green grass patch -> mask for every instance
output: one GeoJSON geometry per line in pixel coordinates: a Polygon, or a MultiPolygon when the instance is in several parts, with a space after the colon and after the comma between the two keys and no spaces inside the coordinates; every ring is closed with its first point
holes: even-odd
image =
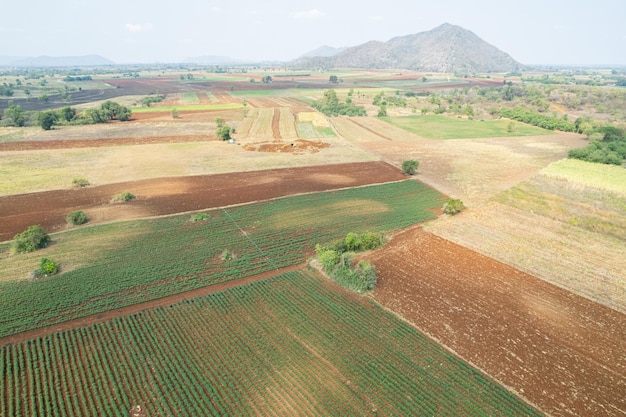
{"type": "Polygon", "coordinates": [[[54,409],[64,402],[80,401],[81,408],[87,415],[103,415],[103,410],[127,410],[138,397],[143,411],[150,416],[170,414],[167,410],[176,410],[175,415],[234,415],[247,416],[283,414],[285,407],[307,416],[424,415],[452,415],[534,417],[540,413],[479,371],[459,359],[370,299],[339,291],[310,271],[297,271],[244,286],[74,330],[55,334],[24,343],[0,348],[0,360],[5,396],[16,417],[26,416],[33,409],[54,409]],[[54,395],[50,395],[50,381],[55,381],[54,395]],[[100,393],[97,397],[89,396],[85,389],[100,393]],[[180,383],[187,380],[183,389],[171,389],[180,383]],[[32,384],[27,396],[22,389],[32,384]]]}
{"type": "Polygon", "coordinates": [[[200,101],[196,93],[197,92],[187,92],[183,94],[183,101],[184,105],[193,105],[198,104],[201,102],[200,101]]]}
{"type": "Polygon", "coordinates": [[[334,130],[330,127],[314,126],[312,122],[296,122],[296,129],[299,137],[303,139],[325,138],[336,137],[334,130]]]}
{"type": "MultiPolygon", "coordinates": [[[[431,210],[441,207],[443,197],[437,192],[416,181],[409,181],[291,197],[224,210],[207,211],[211,221],[190,223],[188,214],[158,219],[131,221],[87,227],[53,236],[52,244],[39,255],[46,256],[54,249],[54,259],[62,265],[75,265],[75,267],[51,279],[40,281],[25,280],[0,284],[0,311],[4,312],[0,320],[0,337],[34,328],[149,300],[217,283],[261,273],[304,262],[313,252],[315,244],[328,242],[354,232],[398,230],[434,218],[431,210]],[[89,234],[91,256],[83,256],[73,248],[86,240],[85,234],[89,234]],[[233,251],[237,257],[226,264],[218,258],[225,248],[233,251]]],[[[4,269],[9,269],[22,258],[5,256],[10,245],[0,245],[4,269]]]]}
{"type": "Polygon", "coordinates": [[[141,107],[132,107],[131,110],[134,113],[164,112],[170,112],[174,109],[181,111],[200,111],[223,110],[228,110],[239,109],[243,108],[243,104],[233,103],[226,103],[224,104],[214,104],[173,106],[163,106],[141,107]]]}
{"type": "Polygon", "coordinates": [[[564,159],[553,163],[541,171],[544,174],[555,177],[559,177],[570,182],[577,183],[585,186],[614,192],[622,195],[626,195],[626,169],[620,166],[601,164],[572,159],[564,159]]]}
{"type": "Polygon", "coordinates": [[[386,122],[422,137],[433,139],[448,139],[473,138],[529,136],[550,134],[550,131],[518,122],[512,122],[508,120],[496,120],[482,121],[438,115],[421,115],[417,116],[381,117],[386,122]],[[513,123],[512,130],[508,124],[513,123]]]}

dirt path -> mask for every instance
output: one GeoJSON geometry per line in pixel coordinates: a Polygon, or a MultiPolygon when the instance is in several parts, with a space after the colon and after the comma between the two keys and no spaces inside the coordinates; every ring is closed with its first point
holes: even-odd
{"type": "Polygon", "coordinates": [[[297,270],[306,266],[302,264],[300,265],[295,265],[240,279],[225,282],[170,296],[108,311],[32,330],[5,337],[0,339],[0,346],[4,346],[23,342],[56,333],[92,325],[119,317],[131,315],[149,309],[153,309],[159,307],[164,307],[169,305],[223,291],[273,277],[273,276],[297,270]]]}
{"type": "Polygon", "coordinates": [[[76,189],[67,189],[0,197],[0,242],[8,240],[31,225],[39,224],[49,233],[67,229],[65,216],[72,211],[83,210],[89,216],[91,224],[134,218],[147,217],[202,210],[269,199],[284,196],[401,180],[406,178],[399,169],[383,162],[356,163],[280,169],[224,174],[151,179],[76,189]],[[113,196],[124,192],[131,192],[137,196],[136,200],[126,203],[112,203],[113,196]]]}
{"type": "Polygon", "coordinates": [[[366,256],[377,268],[379,279],[374,298],[459,355],[553,416],[625,416],[626,407],[626,316],[510,267],[416,227],[397,234],[387,246],[366,256]]]}

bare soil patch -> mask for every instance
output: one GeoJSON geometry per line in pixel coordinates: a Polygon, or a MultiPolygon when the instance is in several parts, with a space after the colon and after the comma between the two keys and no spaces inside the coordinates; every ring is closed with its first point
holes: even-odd
{"type": "Polygon", "coordinates": [[[314,153],[318,152],[322,149],[330,147],[329,143],[318,141],[314,141],[302,139],[298,139],[289,142],[285,142],[278,140],[267,142],[257,142],[245,144],[243,148],[250,151],[277,153],[291,153],[295,154],[314,153]]]}
{"type": "Polygon", "coordinates": [[[83,210],[92,218],[92,223],[114,221],[132,218],[173,214],[258,201],[289,195],[335,189],[347,186],[356,186],[402,180],[406,177],[397,168],[382,162],[357,163],[278,169],[251,172],[152,179],[112,184],[76,189],[57,190],[0,197],[0,241],[8,240],[31,225],[40,224],[48,233],[67,229],[65,216],[72,211],[83,210]],[[128,203],[111,204],[112,197],[128,190],[137,196],[137,200],[128,203]],[[328,174],[334,175],[334,181],[328,181],[328,174]]]}
{"type": "Polygon", "coordinates": [[[626,316],[540,280],[532,276],[416,227],[397,234],[385,247],[366,256],[378,269],[379,283],[373,296],[380,303],[397,313],[477,367],[483,370],[552,416],[622,416],[626,407],[626,316]]]}

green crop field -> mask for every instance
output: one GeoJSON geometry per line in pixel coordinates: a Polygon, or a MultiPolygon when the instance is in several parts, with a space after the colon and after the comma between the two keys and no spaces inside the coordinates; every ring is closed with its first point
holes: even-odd
{"type": "Polygon", "coordinates": [[[0,380],[4,386],[0,400],[0,415],[5,417],[110,416],[128,416],[130,408],[138,406],[149,416],[252,416],[267,415],[286,416],[375,415],[398,416],[418,415],[457,416],[540,416],[537,411],[370,300],[342,290],[318,275],[302,270],[233,289],[93,325],[0,348],[0,380]]]}
{"type": "Polygon", "coordinates": [[[196,92],[187,92],[183,94],[183,101],[184,105],[192,105],[199,104],[200,102],[196,92]]]}
{"type": "MultiPolygon", "coordinates": [[[[223,210],[207,211],[211,219],[203,222],[190,222],[190,214],[154,219],[124,222],[90,227],[63,233],[53,238],[54,260],[62,266],[71,264],[74,268],[48,279],[5,282],[0,285],[0,310],[4,312],[0,318],[0,337],[59,322],[239,278],[253,275],[305,262],[317,243],[324,243],[352,232],[400,230],[413,224],[434,218],[431,210],[441,207],[442,195],[416,181],[408,180],[402,182],[285,198],[223,210]],[[89,252],[83,257],[75,249],[74,244],[89,239],[89,252]],[[235,253],[235,258],[228,261],[220,260],[220,254],[227,249],[235,253]]],[[[5,269],[14,270],[13,262],[20,262],[20,257],[3,256],[9,251],[9,244],[0,246],[5,269]]],[[[45,249],[36,256],[47,256],[45,249]]]]}
{"type": "Polygon", "coordinates": [[[393,125],[425,138],[438,139],[479,138],[516,136],[528,136],[543,135],[551,133],[550,131],[518,122],[503,120],[495,120],[483,121],[437,115],[422,115],[418,116],[410,116],[382,117],[381,119],[393,125]],[[509,123],[512,123],[513,129],[509,129],[509,123]]]}

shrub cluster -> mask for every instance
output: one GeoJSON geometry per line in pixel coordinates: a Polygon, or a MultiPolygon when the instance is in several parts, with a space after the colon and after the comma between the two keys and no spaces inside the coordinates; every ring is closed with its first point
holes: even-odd
{"type": "Polygon", "coordinates": [[[66,218],[68,224],[73,225],[81,225],[87,223],[89,219],[88,218],[85,212],[78,210],[80,211],[75,211],[68,214],[66,218]]]}
{"type": "Polygon", "coordinates": [[[334,90],[327,90],[324,94],[324,98],[316,101],[312,104],[313,107],[327,116],[336,116],[340,115],[355,116],[366,116],[366,109],[362,106],[356,105],[350,101],[343,103],[340,102],[334,90]]]}
{"type": "Polygon", "coordinates": [[[136,199],[136,197],[133,193],[129,192],[124,192],[114,197],[114,201],[127,202],[136,199]]]}
{"type": "Polygon", "coordinates": [[[50,241],[50,237],[41,226],[37,225],[28,227],[24,232],[15,235],[12,245],[12,253],[26,253],[33,252],[38,249],[46,247],[50,241]]]}
{"type": "Polygon", "coordinates": [[[532,110],[530,110],[519,106],[512,108],[502,107],[499,111],[499,116],[519,121],[550,130],[558,130],[568,132],[574,132],[576,129],[575,124],[564,119],[552,116],[544,115],[532,110]]]}
{"type": "Polygon", "coordinates": [[[57,274],[59,271],[59,267],[57,263],[47,258],[42,258],[40,264],[39,269],[35,270],[33,274],[35,278],[39,278],[57,274]]]}
{"type": "Polygon", "coordinates": [[[414,175],[419,165],[419,162],[415,160],[407,160],[402,162],[402,170],[405,174],[410,175],[414,175]]]}
{"type": "Polygon", "coordinates": [[[351,290],[361,293],[371,290],[375,287],[377,280],[375,267],[366,261],[359,261],[356,265],[352,265],[352,258],[355,251],[368,250],[381,246],[383,243],[383,238],[381,234],[377,233],[368,232],[362,234],[352,233],[348,233],[344,239],[338,240],[324,246],[317,244],[315,249],[316,253],[316,257],[329,277],[342,286],[351,290]]]}
{"type": "Polygon", "coordinates": [[[90,183],[87,179],[83,178],[74,178],[72,181],[72,186],[80,188],[85,187],[90,185],[90,183]]]}
{"type": "Polygon", "coordinates": [[[603,126],[589,133],[591,138],[600,138],[591,141],[589,145],[583,148],[573,149],[569,151],[568,156],[571,158],[583,160],[589,162],[608,164],[621,165],[626,157],[626,135],[624,130],[608,125],[610,126],[603,126]]]}
{"type": "Polygon", "coordinates": [[[457,214],[462,211],[465,207],[463,203],[460,199],[449,199],[444,202],[443,209],[444,214],[453,215],[457,214]]]}

